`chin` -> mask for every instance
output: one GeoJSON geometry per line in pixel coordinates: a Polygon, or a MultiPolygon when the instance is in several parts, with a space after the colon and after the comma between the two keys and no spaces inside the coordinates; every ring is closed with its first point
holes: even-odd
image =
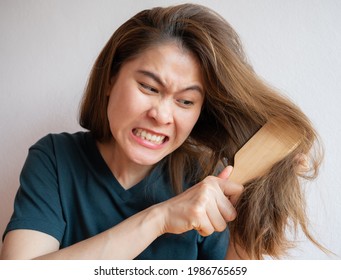
{"type": "Polygon", "coordinates": [[[132,157],[132,161],[137,164],[143,166],[152,166],[156,164],[162,160],[164,158],[162,157],[154,157],[142,156],[136,157],[136,155],[133,159],[132,157]]]}
{"type": "Polygon", "coordinates": [[[160,162],[162,160],[160,159],[156,160],[146,160],[136,161],[135,160],[136,164],[143,166],[152,166],[160,162]]]}

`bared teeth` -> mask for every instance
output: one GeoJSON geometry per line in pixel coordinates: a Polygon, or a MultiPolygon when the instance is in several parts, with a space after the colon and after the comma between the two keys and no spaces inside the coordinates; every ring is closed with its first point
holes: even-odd
{"type": "Polygon", "coordinates": [[[165,136],[157,135],[153,134],[142,129],[134,129],[134,134],[142,139],[149,141],[156,144],[162,144],[164,142],[165,136]]]}

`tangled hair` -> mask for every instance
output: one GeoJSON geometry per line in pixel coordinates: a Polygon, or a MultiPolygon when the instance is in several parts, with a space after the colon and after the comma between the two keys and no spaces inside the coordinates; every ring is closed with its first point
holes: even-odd
{"type": "Polygon", "coordinates": [[[282,96],[258,77],[248,62],[238,36],[231,26],[220,15],[205,7],[193,4],[184,4],[165,8],[155,8],[138,13],[118,28],[109,40],[97,59],[91,73],[80,111],[80,124],[91,132],[98,141],[106,141],[112,137],[106,113],[108,101],[106,93],[110,88],[110,79],[116,75],[123,64],[136,57],[148,48],[165,43],[175,42],[195,55],[201,67],[205,94],[205,99],[201,114],[188,139],[175,151],[166,158],[168,164],[174,189],[178,193],[182,191],[183,178],[193,181],[198,181],[215,172],[224,157],[232,164],[235,154],[265,122],[275,117],[286,121],[299,128],[302,140],[297,148],[284,159],[273,167],[267,174],[248,183],[236,206],[238,215],[229,225],[233,242],[244,248],[250,258],[260,259],[266,254],[278,259],[293,245],[286,236],[287,226],[293,226],[295,230],[300,227],[308,238],[320,248],[324,249],[309,233],[303,193],[301,186],[302,179],[312,179],[316,177],[322,156],[322,148],[318,140],[318,136],[311,123],[304,113],[286,97],[282,96]],[[298,155],[307,155],[310,163],[310,168],[303,173],[298,170],[298,155]]]}

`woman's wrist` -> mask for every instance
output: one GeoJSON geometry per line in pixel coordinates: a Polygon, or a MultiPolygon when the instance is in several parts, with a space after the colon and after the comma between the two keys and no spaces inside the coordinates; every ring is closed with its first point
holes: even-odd
{"type": "Polygon", "coordinates": [[[162,206],[162,203],[160,203],[152,206],[145,210],[147,212],[145,218],[143,219],[144,227],[145,225],[147,231],[152,231],[152,235],[156,236],[154,237],[156,238],[166,233],[165,228],[165,213],[162,206]]]}

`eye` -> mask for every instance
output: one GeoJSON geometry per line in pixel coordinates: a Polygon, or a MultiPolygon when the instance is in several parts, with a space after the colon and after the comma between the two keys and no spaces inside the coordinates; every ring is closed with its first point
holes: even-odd
{"type": "Polygon", "coordinates": [[[195,104],[193,103],[195,102],[189,101],[191,100],[180,99],[176,101],[181,105],[185,107],[189,107],[195,104]]]}
{"type": "Polygon", "coordinates": [[[158,92],[160,91],[155,88],[148,85],[144,83],[142,83],[140,82],[139,84],[141,88],[145,91],[149,92],[150,93],[160,93],[158,92]]]}

